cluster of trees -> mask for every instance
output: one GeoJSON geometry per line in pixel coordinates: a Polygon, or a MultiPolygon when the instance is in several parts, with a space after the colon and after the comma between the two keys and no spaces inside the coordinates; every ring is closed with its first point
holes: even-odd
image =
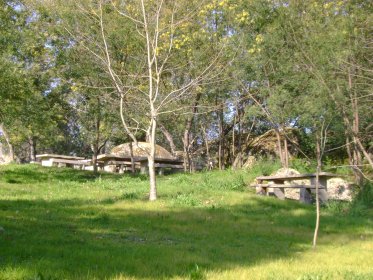
{"type": "Polygon", "coordinates": [[[250,150],[250,140],[272,129],[277,136],[278,154],[284,167],[288,164],[287,150],[289,145],[295,146],[300,156],[319,159],[325,153],[334,158],[347,159],[358,182],[364,180],[363,165],[373,167],[372,157],[373,115],[372,109],[373,59],[373,4],[366,0],[323,1],[197,0],[151,0],[8,1],[2,0],[0,14],[0,122],[4,144],[13,155],[23,160],[34,160],[36,152],[74,153],[94,157],[114,145],[129,141],[148,141],[154,147],[148,152],[151,185],[150,198],[156,199],[154,156],[155,143],[168,147],[172,153],[184,157],[185,169],[193,170],[196,158],[211,162],[215,161],[218,168],[229,166],[239,167],[250,150]],[[287,132],[290,127],[298,130],[299,143],[293,143],[287,132]]]}

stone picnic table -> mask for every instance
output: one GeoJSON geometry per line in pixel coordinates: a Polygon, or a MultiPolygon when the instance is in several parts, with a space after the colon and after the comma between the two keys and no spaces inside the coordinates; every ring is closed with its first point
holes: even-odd
{"type": "Polygon", "coordinates": [[[70,156],[54,154],[43,154],[39,155],[36,155],[36,159],[40,161],[42,166],[48,166],[46,167],[56,166],[61,167],[70,166],[74,167],[75,166],[79,166],[84,169],[84,165],[85,166],[90,164],[85,161],[84,162],[84,157],[70,156]]]}
{"type": "MultiPolygon", "coordinates": [[[[159,175],[163,175],[165,169],[171,169],[171,171],[183,170],[184,168],[183,163],[184,165],[184,161],[179,159],[173,158],[175,159],[167,158],[155,158],[155,167],[159,175]]],[[[140,163],[141,169],[141,174],[146,174],[149,172],[148,167],[148,159],[147,157],[145,158],[139,158],[138,161],[140,163]]]]}
{"type": "MultiPolygon", "coordinates": [[[[122,173],[127,167],[131,167],[131,156],[121,156],[109,154],[98,155],[97,159],[100,167],[105,169],[105,166],[114,165],[119,169],[119,173],[122,173]]],[[[155,158],[155,168],[161,176],[164,172],[164,169],[178,170],[183,169],[183,160],[164,158],[155,158]]],[[[141,174],[148,174],[148,157],[132,157],[136,168],[140,168],[141,174]]]]}
{"type": "MultiPolygon", "coordinates": [[[[127,168],[132,167],[132,165],[131,160],[132,160],[131,156],[120,156],[112,154],[102,154],[97,156],[97,162],[100,169],[104,170],[109,166],[115,166],[115,172],[123,173],[127,168]]],[[[135,164],[135,167],[139,165],[138,160],[140,159],[137,157],[133,157],[133,160],[135,164]]]]}
{"type": "MultiPolygon", "coordinates": [[[[99,169],[111,172],[117,172],[121,173],[132,168],[132,159],[136,169],[140,169],[141,174],[148,174],[148,157],[133,157],[125,155],[102,154],[97,156],[97,164],[99,169]]],[[[78,167],[81,169],[92,169],[92,160],[81,157],[52,154],[42,154],[35,157],[42,163],[40,165],[49,167],[53,166],[64,167],[78,167]]],[[[156,170],[160,175],[164,174],[164,169],[169,169],[172,171],[183,169],[183,161],[178,159],[168,158],[155,158],[155,166],[156,170]]]]}
{"type": "MultiPolygon", "coordinates": [[[[316,185],[316,173],[312,173],[308,174],[281,175],[265,176],[260,176],[256,178],[256,183],[251,186],[256,188],[256,193],[258,194],[269,195],[271,190],[277,198],[281,199],[285,199],[285,188],[300,189],[300,202],[307,203],[312,203],[312,193],[315,193],[316,185]],[[308,180],[309,184],[284,184],[296,180],[308,180]],[[267,181],[267,183],[263,182],[267,181]]],[[[342,175],[334,174],[333,173],[321,172],[319,175],[319,198],[322,203],[326,203],[328,199],[327,187],[327,180],[333,178],[338,177],[342,177],[342,175]]]]}

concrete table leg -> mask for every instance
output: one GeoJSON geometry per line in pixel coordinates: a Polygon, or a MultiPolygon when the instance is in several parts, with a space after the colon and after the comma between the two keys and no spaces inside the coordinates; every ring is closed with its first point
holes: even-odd
{"type": "Polygon", "coordinates": [[[140,173],[144,175],[148,175],[149,174],[148,163],[146,162],[141,162],[140,173]]]}
{"type": "Polygon", "coordinates": [[[279,198],[281,200],[285,200],[285,195],[284,188],[273,188],[273,192],[277,198],[279,198]]]}
{"type": "MultiPolygon", "coordinates": [[[[319,178],[319,185],[320,187],[324,187],[324,189],[319,189],[319,199],[321,203],[326,203],[328,201],[327,184],[327,179],[325,178],[319,178]]],[[[312,185],[316,185],[316,178],[311,178],[311,183],[312,185]]]]}
{"type": "Polygon", "coordinates": [[[300,191],[300,197],[299,201],[306,204],[312,204],[313,199],[312,198],[311,190],[307,188],[301,188],[300,191]]]}
{"type": "MultiPolygon", "coordinates": [[[[256,194],[262,195],[266,195],[266,188],[261,187],[257,186],[256,189],[256,194]]],[[[261,180],[257,180],[257,185],[260,184],[262,184],[262,181],[261,180]]]]}

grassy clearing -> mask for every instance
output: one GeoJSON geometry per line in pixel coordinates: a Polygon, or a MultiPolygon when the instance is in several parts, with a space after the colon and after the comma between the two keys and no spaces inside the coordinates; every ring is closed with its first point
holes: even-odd
{"type": "Polygon", "coordinates": [[[0,166],[0,225],[4,230],[0,235],[0,279],[152,279],[156,278],[191,279],[373,279],[373,228],[372,211],[364,211],[365,215],[352,215],[330,208],[323,208],[319,244],[317,250],[312,250],[311,245],[314,222],[314,208],[291,201],[280,201],[273,198],[259,197],[245,187],[261,171],[258,167],[254,172],[230,171],[193,174],[178,174],[159,178],[159,200],[151,203],[147,201],[148,185],[147,178],[139,176],[105,174],[95,177],[92,173],[67,169],[60,169],[25,166],[0,166]]]}

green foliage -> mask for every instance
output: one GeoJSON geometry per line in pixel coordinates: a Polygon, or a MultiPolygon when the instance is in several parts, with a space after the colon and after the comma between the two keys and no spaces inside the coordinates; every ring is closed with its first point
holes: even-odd
{"type": "Polygon", "coordinates": [[[370,181],[366,181],[359,189],[352,203],[350,211],[351,215],[355,216],[366,215],[364,216],[371,215],[373,212],[373,185],[370,181]]]}
{"type": "Polygon", "coordinates": [[[265,176],[271,175],[272,173],[276,171],[281,167],[281,163],[277,160],[263,159],[261,160],[259,160],[250,170],[252,173],[265,176]]]}
{"type": "Polygon", "coordinates": [[[290,168],[292,168],[300,172],[301,173],[314,173],[316,168],[316,164],[314,161],[310,162],[311,161],[306,159],[300,158],[294,158],[293,160],[292,158],[289,164],[290,168]]]}

